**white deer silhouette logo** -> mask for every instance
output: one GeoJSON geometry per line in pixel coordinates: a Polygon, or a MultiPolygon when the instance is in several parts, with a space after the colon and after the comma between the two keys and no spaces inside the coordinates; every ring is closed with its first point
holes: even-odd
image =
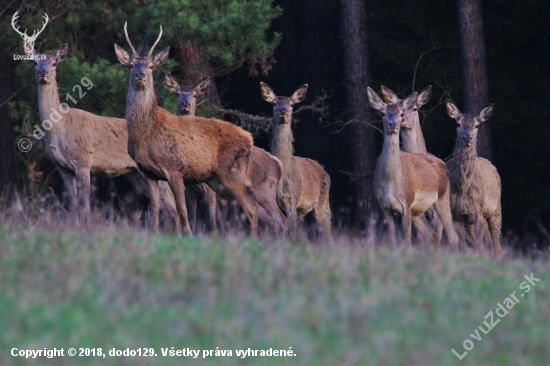
{"type": "Polygon", "coordinates": [[[19,19],[18,11],[16,11],[12,18],[12,23],[11,23],[14,30],[21,35],[24,41],[33,47],[36,40],[38,36],[45,28],[46,24],[47,24],[49,19],[47,14],[45,13],[44,17],[45,21],[43,24],[42,29],[38,30],[34,30],[32,35],[31,36],[27,35],[27,30],[24,32],[19,31],[19,26],[17,26],[16,21],[18,17],[19,19]]]}

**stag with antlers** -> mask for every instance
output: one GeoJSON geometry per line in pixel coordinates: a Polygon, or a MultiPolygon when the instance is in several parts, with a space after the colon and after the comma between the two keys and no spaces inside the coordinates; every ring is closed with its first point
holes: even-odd
{"type": "MultiPolygon", "coordinates": [[[[247,187],[250,183],[246,176],[247,166],[253,141],[251,134],[230,123],[221,120],[196,117],[177,116],[158,106],[157,100],[153,84],[153,71],[167,60],[170,47],[167,47],[153,58],[152,53],[162,36],[162,25],[158,38],[145,56],[141,56],[134,48],[130,40],[126,22],[124,29],[126,38],[133,53],[132,57],[121,47],[115,43],[115,50],[118,60],[129,69],[130,75],[126,114],[129,137],[128,148],[130,154],[147,177],[151,198],[151,206],[154,213],[158,212],[158,181],[167,181],[175,197],[179,216],[186,234],[191,234],[185,202],[185,184],[196,184],[205,182],[220,195],[229,194],[237,200],[249,220],[251,235],[257,236],[257,220],[256,207],[247,193],[247,187]]],[[[158,228],[158,221],[153,224],[158,228]]]]}

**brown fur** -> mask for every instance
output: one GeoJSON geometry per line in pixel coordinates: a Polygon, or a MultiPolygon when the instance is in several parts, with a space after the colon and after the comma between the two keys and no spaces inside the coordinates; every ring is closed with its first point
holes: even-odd
{"type": "Polygon", "coordinates": [[[474,245],[481,239],[485,226],[483,219],[487,221],[488,226],[491,237],[493,253],[498,253],[501,248],[500,242],[501,224],[502,219],[501,212],[501,186],[500,177],[495,167],[487,160],[477,156],[476,142],[477,138],[477,126],[491,116],[493,108],[492,104],[483,108],[478,116],[461,114],[454,103],[447,101],[447,110],[449,115],[457,121],[457,137],[453,156],[446,164],[450,172],[451,188],[451,207],[454,219],[465,226],[474,245]]]}
{"type": "Polygon", "coordinates": [[[415,93],[408,97],[400,104],[385,104],[372,89],[368,88],[368,92],[370,103],[383,114],[384,132],[384,140],[383,149],[378,161],[374,176],[374,186],[375,194],[385,214],[389,225],[390,241],[394,242],[396,233],[393,219],[393,215],[401,215],[405,243],[411,246],[411,228],[413,218],[422,215],[433,205],[444,226],[447,236],[452,245],[458,245],[458,238],[452,224],[452,220],[449,203],[449,193],[450,189],[448,173],[443,162],[431,154],[417,154],[400,151],[399,142],[399,131],[405,110],[412,109],[416,100],[417,94],[415,93]]]}
{"type": "MultiPolygon", "coordinates": [[[[420,123],[418,111],[422,106],[428,102],[431,96],[431,85],[421,91],[418,95],[415,104],[411,110],[403,110],[404,114],[400,129],[401,143],[402,143],[401,150],[405,152],[420,154],[428,154],[420,123]]],[[[412,219],[413,226],[427,241],[431,241],[428,231],[431,231],[429,224],[430,223],[435,231],[434,242],[435,246],[439,245],[441,241],[443,226],[433,207],[430,207],[425,214],[420,217],[412,219]]],[[[391,89],[381,86],[381,92],[384,99],[388,104],[402,104],[403,100],[398,97],[391,89]]]]}
{"type": "MultiPolygon", "coordinates": [[[[286,219],[277,205],[277,190],[279,181],[282,173],[282,169],[280,161],[262,149],[252,145],[250,157],[250,161],[247,172],[247,177],[250,182],[249,192],[254,200],[259,204],[258,208],[258,215],[261,220],[265,222],[273,233],[281,232],[286,234],[286,219]]],[[[186,85],[181,86],[169,73],[165,78],[165,83],[172,91],[178,95],[178,100],[177,102],[179,115],[195,116],[197,96],[203,93],[209,85],[210,79],[206,78],[202,80],[194,87],[186,85]]],[[[215,213],[216,209],[216,200],[215,193],[203,183],[206,187],[205,194],[209,197],[211,191],[214,195],[214,200],[207,200],[210,204],[209,211],[215,213]]],[[[215,221],[215,217],[211,216],[210,219],[215,221]]]]}
{"type": "MultiPolygon", "coordinates": [[[[144,177],[138,169],[136,163],[129,155],[127,149],[128,136],[125,119],[99,116],[76,108],[70,108],[66,114],[61,112],[66,108],[61,108],[56,79],[56,63],[61,61],[65,58],[67,51],[67,43],[60,47],[55,55],[42,54],[36,63],[35,70],[38,81],[39,111],[41,120],[53,120],[58,117],[51,118],[53,108],[62,118],[57,122],[53,122],[50,130],[46,132],[44,139],[46,153],[50,156],[54,164],[58,169],[69,192],[70,202],[70,210],[74,212],[79,211],[80,219],[85,219],[90,210],[90,174],[94,174],[112,177],[123,175],[129,175],[134,179],[129,179],[140,192],[148,194],[144,177]]],[[[162,185],[161,190],[161,197],[168,212],[175,218],[175,201],[167,185],[162,185]]],[[[27,54],[38,55],[32,46],[25,44],[27,54]]]]}
{"type": "MultiPolygon", "coordinates": [[[[117,56],[120,62],[130,68],[130,85],[127,100],[126,117],[129,135],[129,152],[147,178],[152,197],[158,197],[158,180],[167,180],[175,197],[179,216],[186,233],[191,233],[185,203],[185,184],[195,184],[205,182],[219,194],[228,191],[238,201],[250,222],[251,235],[257,236],[257,218],[254,206],[246,191],[246,171],[253,140],[249,133],[230,123],[215,119],[208,119],[197,117],[176,116],[158,106],[154,90],[152,74],[154,69],[167,60],[169,47],[160,52],[154,59],[151,57],[153,49],[160,39],[163,29],[153,47],[146,56],[140,56],[134,51],[132,59],[121,46],[115,45],[117,56]]],[[[154,213],[158,212],[158,199],[152,199],[152,209],[154,213]]],[[[152,224],[158,228],[158,220],[152,224]]]]}
{"type": "Polygon", "coordinates": [[[301,87],[296,90],[292,97],[277,97],[267,84],[261,83],[262,95],[266,101],[273,102],[274,107],[273,130],[271,153],[281,161],[282,167],[282,178],[279,184],[278,193],[278,203],[289,219],[289,228],[292,235],[296,234],[298,219],[313,211],[315,218],[328,242],[332,244],[331,225],[331,214],[329,198],[330,188],[330,177],[319,163],[313,160],[294,156],[293,145],[293,137],[291,127],[292,106],[304,99],[307,85],[301,87]]]}

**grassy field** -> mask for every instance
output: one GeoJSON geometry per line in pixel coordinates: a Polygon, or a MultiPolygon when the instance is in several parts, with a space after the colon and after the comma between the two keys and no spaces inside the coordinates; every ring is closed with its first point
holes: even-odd
{"type": "Polygon", "coordinates": [[[155,235],[129,228],[116,230],[108,227],[91,231],[50,229],[12,225],[0,226],[0,365],[346,365],[545,365],[550,358],[550,270],[547,261],[493,260],[474,254],[455,254],[446,252],[394,249],[343,242],[331,248],[310,244],[268,243],[236,239],[180,238],[167,235],[155,235]],[[21,349],[64,348],[101,348],[105,354],[114,349],[154,348],[158,357],[69,357],[33,360],[9,356],[13,347],[21,349]],[[479,333],[480,341],[470,337],[483,322],[485,315],[515,291],[520,300],[488,334],[479,333]],[[212,350],[232,350],[232,357],[162,357],[161,348],[212,350]],[[273,348],[288,351],[291,346],[296,357],[236,357],[236,350],[273,348]],[[531,272],[541,281],[521,298],[520,285],[531,272]],[[470,338],[474,347],[460,362],[450,349],[464,353],[463,342],[470,338]]]}

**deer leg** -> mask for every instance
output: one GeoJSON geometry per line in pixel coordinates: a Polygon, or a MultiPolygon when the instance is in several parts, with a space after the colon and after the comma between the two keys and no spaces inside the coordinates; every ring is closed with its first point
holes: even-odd
{"type": "Polygon", "coordinates": [[[500,203],[498,210],[494,213],[488,218],[489,230],[491,235],[492,245],[492,250],[494,256],[500,253],[501,249],[500,237],[501,231],[501,222],[500,203]]]}
{"type": "Polygon", "coordinates": [[[323,188],[324,188],[321,194],[320,200],[314,208],[314,215],[317,223],[322,229],[324,238],[330,246],[334,243],[331,233],[331,212],[329,199],[329,195],[330,179],[326,179],[323,188]]]}
{"type": "Polygon", "coordinates": [[[396,245],[396,230],[395,225],[394,218],[391,212],[387,212],[386,210],[383,210],[385,221],[387,222],[388,228],[388,241],[391,247],[395,247],[396,245]]]}
{"type": "MultiPolygon", "coordinates": [[[[149,219],[151,228],[154,232],[157,232],[159,228],[159,210],[160,206],[159,189],[159,183],[157,180],[146,178],[146,180],[148,187],[150,202],[150,215],[149,219]]],[[[176,220],[176,228],[180,234],[179,217],[176,220]]]]}
{"type": "Polygon", "coordinates": [[[211,233],[217,232],[216,214],[217,202],[217,194],[209,187],[205,184],[201,184],[204,190],[204,194],[201,201],[201,206],[203,211],[207,213],[207,220],[206,218],[207,230],[211,233]]]}
{"type": "Polygon", "coordinates": [[[192,235],[188,219],[186,203],[185,194],[185,187],[182,175],[175,173],[177,174],[168,174],[168,182],[176,201],[176,205],[181,223],[183,227],[183,235],[192,235]]]}
{"type": "Polygon", "coordinates": [[[160,200],[163,204],[163,208],[166,212],[172,221],[174,228],[179,227],[178,217],[176,204],[175,199],[171,191],[167,182],[163,181],[158,181],[159,193],[160,200]]]}
{"type": "Polygon", "coordinates": [[[69,199],[69,212],[76,213],[78,212],[78,204],[77,191],[76,176],[72,171],[68,171],[58,166],[58,170],[66,187],[68,193],[69,199]]]}
{"type": "Polygon", "coordinates": [[[86,168],[84,169],[80,169],[76,171],[77,196],[78,198],[79,216],[80,220],[88,221],[90,213],[90,169],[86,168]]]}
{"type": "Polygon", "coordinates": [[[229,216],[228,206],[228,202],[225,198],[220,198],[217,202],[216,214],[215,218],[217,222],[217,226],[219,230],[220,234],[226,235],[228,230],[226,221],[229,216]]]}
{"type": "Polygon", "coordinates": [[[315,206],[313,211],[315,219],[317,223],[321,228],[323,236],[329,245],[332,245],[334,242],[331,233],[331,214],[330,207],[327,207],[329,202],[323,202],[315,206]]]}
{"type": "Polygon", "coordinates": [[[199,193],[195,190],[199,190],[199,186],[192,186],[188,185],[185,190],[185,203],[187,211],[188,219],[190,227],[192,232],[196,233],[197,225],[196,227],[197,221],[198,197],[199,193]]]}
{"type": "Polygon", "coordinates": [[[275,239],[282,235],[285,236],[287,235],[287,220],[281,211],[276,202],[276,192],[273,192],[272,198],[270,194],[268,199],[263,195],[257,200],[260,206],[258,209],[258,214],[260,218],[265,222],[271,232],[274,239],[275,239]]]}
{"type": "Polygon", "coordinates": [[[422,238],[425,244],[429,244],[428,243],[432,244],[433,234],[434,236],[433,231],[425,219],[424,216],[420,216],[416,217],[412,217],[411,222],[412,220],[412,225],[415,230],[422,238]]]}
{"type": "MultiPolygon", "coordinates": [[[[436,210],[430,209],[434,211],[433,214],[433,218],[432,223],[434,228],[435,234],[435,244],[434,242],[435,247],[439,247],[441,243],[442,238],[443,230],[444,229],[443,224],[439,216],[435,211],[436,210]]],[[[453,228],[454,230],[454,226],[453,224],[453,228]]],[[[458,237],[457,235],[457,239],[458,241],[458,237]]],[[[456,229],[455,232],[456,234],[456,229]]]]}
{"type": "Polygon", "coordinates": [[[452,216],[450,208],[449,190],[447,190],[444,195],[440,196],[438,200],[434,204],[434,208],[443,226],[446,235],[450,245],[454,248],[458,248],[459,244],[459,239],[453,225],[452,216]]]}
{"type": "Polygon", "coordinates": [[[250,234],[253,238],[257,237],[258,231],[257,203],[253,203],[246,190],[244,175],[239,171],[232,168],[225,174],[219,176],[225,187],[229,190],[231,194],[242,208],[250,224],[250,234]]]}
{"type": "Polygon", "coordinates": [[[410,207],[403,207],[402,221],[404,238],[405,244],[409,247],[413,246],[412,245],[411,233],[412,227],[412,215],[410,207]]]}

